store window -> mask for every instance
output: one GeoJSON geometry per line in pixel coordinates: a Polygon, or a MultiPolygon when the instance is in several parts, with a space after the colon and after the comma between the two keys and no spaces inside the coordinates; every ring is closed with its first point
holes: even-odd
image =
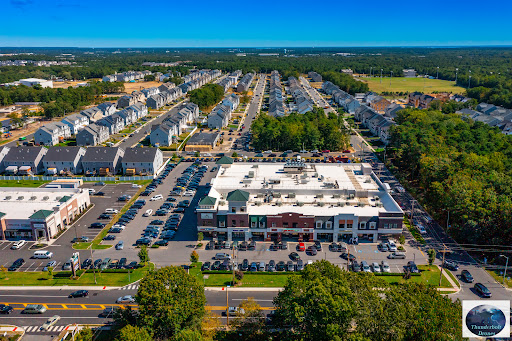
{"type": "Polygon", "coordinates": [[[232,227],[235,227],[236,225],[236,220],[232,220],[232,224],[231,222],[232,227]]]}
{"type": "Polygon", "coordinates": [[[353,224],[351,223],[347,223],[346,226],[347,229],[352,229],[353,228],[353,224]]]}
{"type": "Polygon", "coordinates": [[[225,226],[225,221],[219,221],[219,227],[225,227],[226,225],[225,226]]]}
{"type": "Polygon", "coordinates": [[[265,228],[265,222],[259,222],[259,227],[261,228],[265,228]]]}
{"type": "Polygon", "coordinates": [[[331,221],[327,221],[326,224],[326,229],[332,229],[332,227],[333,223],[331,221]]]}
{"type": "Polygon", "coordinates": [[[366,222],[361,222],[359,225],[359,229],[362,230],[366,229],[366,222]]]}
{"type": "Polygon", "coordinates": [[[374,222],[370,222],[369,225],[369,229],[376,229],[376,223],[374,222]]]}
{"type": "Polygon", "coordinates": [[[232,213],[236,213],[236,207],[232,207],[231,210],[232,213]]]}
{"type": "Polygon", "coordinates": [[[240,209],[240,212],[246,212],[246,207],[242,206],[240,209]]]}
{"type": "Polygon", "coordinates": [[[271,225],[271,227],[276,227],[276,223],[274,222],[272,222],[271,225]]]}
{"type": "Polygon", "coordinates": [[[253,228],[257,227],[257,223],[254,221],[251,222],[251,227],[253,228]]]}
{"type": "Polygon", "coordinates": [[[322,227],[322,221],[317,221],[316,223],[316,227],[317,229],[321,229],[322,227]]]}

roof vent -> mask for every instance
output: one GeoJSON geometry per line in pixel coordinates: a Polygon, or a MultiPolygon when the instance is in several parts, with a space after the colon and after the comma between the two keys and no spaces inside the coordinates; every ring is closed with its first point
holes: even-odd
{"type": "Polygon", "coordinates": [[[45,201],[49,200],[49,196],[44,196],[42,200],[45,201]]]}
{"type": "Polygon", "coordinates": [[[20,196],[16,199],[19,200],[20,200],[20,201],[24,199],[24,196],[20,196]]]}
{"type": "Polygon", "coordinates": [[[10,196],[6,196],[5,200],[9,200],[13,197],[10,196]]]}
{"type": "Polygon", "coordinates": [[[30,200],[32,201],[36,200],[37,197],[35,196],[31,196],[30,200]]]}

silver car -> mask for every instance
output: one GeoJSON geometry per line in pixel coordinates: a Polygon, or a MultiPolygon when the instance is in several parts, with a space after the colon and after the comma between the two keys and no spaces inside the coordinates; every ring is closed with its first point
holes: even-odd
{"type": "Polygon", "coordinates": [[[391,272],[389,264],[385,261],[382,261],[381,264],[381,268],[382,272],[389,273],[391,272]]]}

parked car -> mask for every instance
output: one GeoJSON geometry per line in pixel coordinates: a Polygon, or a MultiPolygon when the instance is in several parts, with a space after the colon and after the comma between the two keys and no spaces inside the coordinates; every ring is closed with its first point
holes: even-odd
{"type": "Polygon", "coordinates": [[[295,271],[295,266],[292,261],[288,261],[286,267],[286,271],[295,271]]]}
{"type": "Polygon", "coordinates": [[[352,271],[356,272],[360,272],[361,270],[361,266],[357,261],[353,261],[351,267],[352,267],[352,271]]]}
{"type": "Polygon", "coordinates": [[[296,261],[300,259],[300,257],[298,253],[296,252],[291,252],[289,256],[291,260],[296,261]]]}
{"type": "Polygon", "coordinates": [[[362,261],[361,264],[361,270],[364,272],[372,272],[367,262],[366,261],[362,261]]]}
{"type": "Polygon", "coordinates": [[[210,270],[211,263],[208,261],[206,262],[204,262],[201,267],[201,271],[205,271],[210,270]]]}
{"type": "Polygon", "coordinates": [[[317,251],[321,252],[322,250],[322,246],[320,241],[316,240],[314,242],[314,247],[315,247],[317,251]]]}
{"type": "Polygon", "coordinates": [[[22,258],[20,258],[13,262],[13,263],[8,269],[8,271],[15,271],[19,269],[25,262],[26,261],[22,258]]]}
{"type": "Polygon", "coordinates": [[[371,266],[372,271],[375,273],[379,273],[381,272],[381,268],[379,264],[377,262],[373,262],[371,266]]]}
{"type": "Polygon", "coordinates": [[[299,251],[303,251],[301,252],[305,251],[305,244],[302,242],[300,242],[297,247],[298,252],[299,251]]]}
{"type": "Polygon", "coordinates": [[[403,252],[393,252],[387,256],[387,258],[392,259],[404,259],[406,258],[406,254],[403,252]]]}
{"type": "Polygon", "coordinates": [[[378,245],[378,249],[382,252],[388,252],[389,250],[388,245],[386,243],[382,242],[378,245]]]}
{"type": "Polygon", "coordinates": [[[22,248],[26,243],[26,241],[24,240],[19,240],[15,242],[11,247],[12,250],[17,250],[22,248]]]}
{"type": "Polygon", "coordinates": [[[124,243],[123,241],[119,241],[116,245],[116,247],[115,245],[116,250],[123,250],[124,248],[124,243]]]}
{"type": "Polygon", "coordinates": [[[417,266],[414,261],[409,261],[406,266],[408,270],[412,273],[419,273],[419,270],[417,266]]]}
{"type": "Polygon", "coordinates": [[[389,264],[385,261],[382,261],[380,266],[381,266],[382,273],[383,272],[388,273],[392,272],[391,271],[389,264]]]}
{"type": "Polygon", "coordinates": [[[468,283],[472,283],[474,280],[473,276],[471,274],[468,270],[462,270],[461,274],[461,278],[466,282],[468,283]]]}
{"type": "Polygon", "coordinates": [[[490,291],[486,286],[481,283],[476,283],[474,286],[474,290],[481,296],[484,298],[488,298],[492,297],[492,293],[490,291]]]}
{"type": "MultiPolygon", "coordinates": [[[[48,268],[51,267],[55,268],[55,267],[57,263],[56,261],[52,260],[53,261],[49,261],[43,269],[44,272],[48,271],[48,268]]],[[[84,267],[82,264],[82,268],[85,268],[87,267],[84,267]]],[[[88,260],[84,261],[84,264],[86,261],[88,260]]]]}
{"type": "Polygon", "coordinates": [[[312,256],[316,256],[317,254],[317,248],[314,246],[309,246],[306,251],[306,253],[312,256]]]}

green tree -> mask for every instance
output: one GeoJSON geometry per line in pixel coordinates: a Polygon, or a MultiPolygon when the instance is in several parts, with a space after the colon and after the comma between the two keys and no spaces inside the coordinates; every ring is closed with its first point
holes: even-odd
{"type": "Polygon", "coordinates": [[[199,330],[191,329],[183,329],[178,332],[177,333],[171,340],[176,341],[201,341],[204,339],[203,338],[200,331],[199,330]]]}
{"type": "Polygon", "coordinates": [[[249,341],[254,340],[260,340],[267,339],[265,331],[265,321],[263,312],[260,305],[255,301],[253,297],[248,297],[247,299],[242,301],[239,305],[239,310],[237,313],[237,317],[232,324],[241,339],[249,341]]]}
{"type": "Polygon", "coordinates": [[[75,336],[75,340],[78,341],[92,341],[93,339],[93,333],[91,329],[89,328],[84,328],[75,336]]]}
{"type": "Polygon", "coordinates": [[[239,157],[238,156],[237,152],[233,152],[232,155],[233,158],[239,157]]]}
{"type": "Polygon", "coordinates": [[[149,255],[148,250],[146,245],[141,245],[138,255],[140,262],[142,265],[146,265],[149,260],[149,255]]]}
{"type": "Polygon", "coordinates": [[[436,251],[433,249],[429,249],[428,252],[428,261],[430,267],[434,262],[436,258],[436,251]]]}
{"type": "Polygon", "coordinates": [[[198,253],[194,250],[191,254],[190,257],[190,261],[193,263],[198,262],[199,258],[199,257],[198,253]]]}
{"type": "Polygon", "coordinates": [[[143,327],[139,327],[130,325],[126,325],[126,326],[120,329],[117,336],[115,340],[118,341],[152,341],[153,337],[147,329],[143,327]]]}
{"type": "Polygon", "coordinates": [[[48,274],[48,275],[50,279],[53,278],[53,270],[54,270],[52,266],[49,266],[47,270],[48,274]]]}
{"type": "Polygon", "coordinates": [[[145,75],[144,78],[145,81],[155,81],[155,75],[145,75]]]}
{"type": "Polygon", "coordinates": [[[138,322],[143,326],[154,333],[155,338],[172,338],[184,329],[200,330],[201,326],[201,322],[205,312],[205,305],[206,301],[203,287],[199,280],[194,276],[188,274],[180,267],[171,266],[162,268],[148,274],[140,283],[136,298],[138,303],[139,313],[138,322]]]}
{"type": "Polygon", "coordinates": [[[204,236],[203,232],[198,232],[198,234],[197,238],[199,242],[203,241],[204,240],[204,236]]]}

